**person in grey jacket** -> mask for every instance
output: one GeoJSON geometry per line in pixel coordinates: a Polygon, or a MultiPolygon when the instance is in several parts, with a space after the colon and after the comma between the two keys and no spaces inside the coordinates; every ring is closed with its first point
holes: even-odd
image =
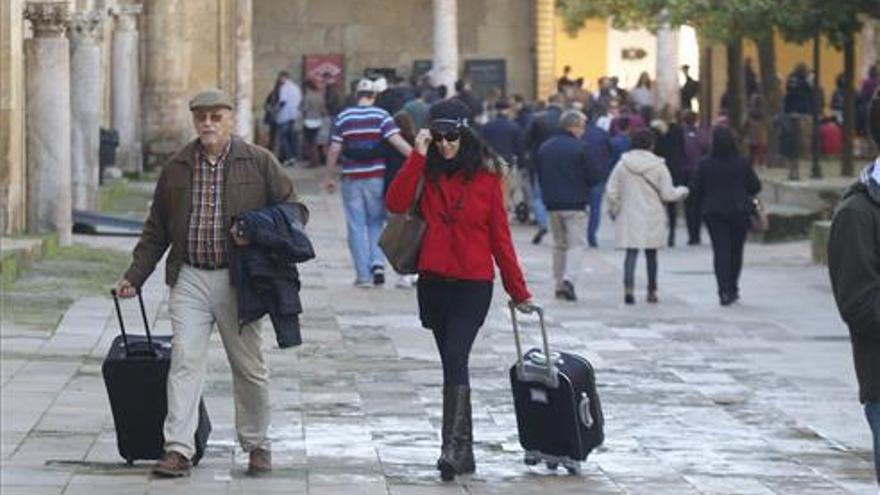
{"type": "MultiPolygon", "coordinates": [[[[859,389],[860,400],[864,405],[867,420],[872,431],[875,468],[877,479],[880,484],[880,155],[876,160],[862,171],[859,181],[850,188],[836,209],[832,222],[828,246],[828,266],[835,299],[841,316],[849,328],[859,389]]],[[[874,141],[880,145],[880,90],[874,96],[868,110],[868,126],[874,141]]]]}

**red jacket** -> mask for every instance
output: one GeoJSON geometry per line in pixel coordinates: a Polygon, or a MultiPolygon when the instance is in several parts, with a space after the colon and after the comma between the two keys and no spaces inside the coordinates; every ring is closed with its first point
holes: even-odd
{"type": "MultiPolygon", "coordinates": [[[[422,242],[418,265],[420,272],[454,279],[491,281],[494,277],[493,257],[499,268],[504,288],[517,304],[530,298],[514,249],[503,202],[500,176],[481,169],[470,182],[461,171],[449,176],[442,174],[436,182],[427,178],[419,207],[427,226],[422,242]]],[[[387,208],[393,213],[403,213],[411,206],[419,178],[426,171],[426,158],[413,150],[389,187],[386,197],[387,208]]]]}

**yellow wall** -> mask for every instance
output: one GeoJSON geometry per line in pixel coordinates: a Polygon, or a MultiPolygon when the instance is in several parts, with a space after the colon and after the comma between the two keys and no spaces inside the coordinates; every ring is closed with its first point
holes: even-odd
{"type": "Polygon", "coordinates": [[[561,77],[564,66],[568,65],[572,67],[571,78],[576,79],[581,77],[585,79],[585,88],[592,90],[596,89],[598,78],[608,74],[607,52],[609,27],[606,20],[588,20],[583,28],[575,36],[571,36],[565,31],[563,19],[557,14],[556,21],[556,36],[555,73],[557,78],[561,77]]]}

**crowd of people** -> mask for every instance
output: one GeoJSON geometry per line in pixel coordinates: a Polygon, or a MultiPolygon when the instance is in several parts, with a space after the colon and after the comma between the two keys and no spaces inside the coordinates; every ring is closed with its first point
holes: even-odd
{"type": "MultiPolygon", "coordinates": [[[[511,211],[536,225],[535,245],[550,231],[556,299],[575,302],[586,248],[598,244],[603,208],[614,223],[615,246],[623,250],[623,302],[635,305],[635,266],[643,250],[648,270],[646,302],[658,304],[658,250],[674,245],[678,208],[684,209],[689,245],[699,244],[704,223],[711,239],[719,302],[726,307],[739,300],[744,244],[761,184],[735,133],[722,118],[711,128],[701,127],[692,106],[698,82],[688,77],[681,91],[681,111],[655,110],[650,77],[645,73],[630,91],[620,88],[617,78],[603,78],[592,95],[566,73],[548,101],[529,103],[518,94],[508,99],[495,90],[480,99],[465,79],[456,83],[454,95],[424,79],[413,85],[368,76],[355,82],[345,98],[325,81],[307,80],[305,96],[284,71],[266,102],[265,121],[272,132],[278,157],[233,135],[234,99],[220,90],[209,90],[195,96],[189,104],[198,137],[183,148],[162,171],[142,237],[133,252],[133,262],[115,288],[121,297],[133,297],[170,247],[166,268],[174,343],[168,380],[168,413],[164,423],[165,452],[152,471],[161,476],[186,476],[191,471],[199,400],[205,377],[205,356],[213,326],[217,324],[232,371],[239,443],[249,455],[248,472],[259,475],[272,469],[268,375],[257,318],[270,311],[278,332],[276,314],[299,315],[299,304],[256,305],[242,294],[265,295],[280,276],[299,289],[298,275],[276,243],[266,247],[242,225],[242,217],[255,211],[301,211],[303,225],[308,217],[282,164],[293,165],[298,157],[298,131],[303,130],[309,166],[318,166],[326,154],[325,190],[341,193],[357,289],[384,285],[386,260],[378,242],[388,215],[417,210],[424,223],[415,278],[402,273],[398,285],[415,287],[421,325],[432,331],[443,370],[442,444],[436,467],[444,481],[475,471],[469,368],[470,351],[489,310],[496,265],[505,291],[518,311],[536,310],[516,254],[509,225],[511,211]],[[256,252],[263,274],[257,278],[242,269],[256,252]]],[[[873,224],[861,213],[852,213],[856,227],[834,227],[849,236],[863,224],[858,243],[833,244],[833,263],[861,262],[833,280],[845,320],[860,333],[876,327],[876,247],[865,234],[876,221],[878,171],[875,163],[863,173],[858,208],[872,212],[873,224]]],[[[880,405],[867,412],[874,431],[880,430],[880,405]]],[[[878,400],[860,373],[864,401],[878,400]]],[[[273,235],[291,235],[287,220],[274,227],[273,235]]],[[[290,346],[299,344],[298,327],[290,346]]]]}

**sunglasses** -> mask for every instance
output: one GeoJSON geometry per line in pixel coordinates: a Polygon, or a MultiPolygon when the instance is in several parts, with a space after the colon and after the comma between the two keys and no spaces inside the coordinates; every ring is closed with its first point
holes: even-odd
{"type": "Polygon", "coordinates": [[[438,131],[440,130],[431,129],[431,136],[434,141],[439,141],[444,140],[448,142],[453,142],[458,141],[461,137],[461,131],[457,130],[451,130],[444,132],[438,131]]]}

